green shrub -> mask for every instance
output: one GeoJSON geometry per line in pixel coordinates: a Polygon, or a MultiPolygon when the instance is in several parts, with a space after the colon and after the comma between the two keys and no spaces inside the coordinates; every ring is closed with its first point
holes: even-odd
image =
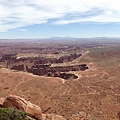
{"type": "Polygon", "coordinates": [[[8,108],[0,108],[0,120],[26,120],[27,114],[24,112],[18,110],[14,108],[10,108],[12,107],[8,108]]]}

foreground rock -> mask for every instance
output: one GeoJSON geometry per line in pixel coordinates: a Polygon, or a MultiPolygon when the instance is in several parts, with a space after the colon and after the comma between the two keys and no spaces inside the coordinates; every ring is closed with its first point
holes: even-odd
{"type": "Polygon", "coordinates": [[[66,120],[66,119],[59,115],[49,114],[42,114],[42,111],[40,107],[36,105],[31,103],[31,102],[25,100],[25,99],[18,96],[12,95],[8,96],[8,97],[4,99],[5,98],[0,98],[0,105],[5,108],[12,107],[13,107],[19,110],[26,112],[29,116],[28,116],[30,120],[66,120]]]}
{"type": "Polygon", "coordinates": [[[42,113],[41,108],[36,105],[32,104],[31,102],[27,101],[24,99],[18,96],[13,95],[9,95],[11,96],[8,96],[5,100],[3,104],[3,107],[7,108],[10,107],[14,107],[18,109],[19,110],[21,110],[25,112],[32,117],[33,117],[39,120],[42,119],[42,113]]]}

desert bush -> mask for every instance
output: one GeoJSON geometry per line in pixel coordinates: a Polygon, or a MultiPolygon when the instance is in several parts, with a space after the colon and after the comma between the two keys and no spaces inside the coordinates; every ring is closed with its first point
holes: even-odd
{"type": "Polygon", "coordinates": [[[10,108],[12,107],[8,108],[0,108],[0,120],[26,120],[27,116],[28,115],[24,112],[18,110],[14,108],[10,108]]]}

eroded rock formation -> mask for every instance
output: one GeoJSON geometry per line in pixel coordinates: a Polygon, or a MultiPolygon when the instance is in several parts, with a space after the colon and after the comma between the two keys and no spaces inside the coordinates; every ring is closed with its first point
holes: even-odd
{"type": "Polygon", "coordinates": [[[71,54],[63,56],[57,58],[56,56],[56,58],[38,57],[17,58],[17,55],[15,54],[9,54],[3,55],[1,61],[2,59],[6,61],[6,68],[9,68],[13,70],[24,71],[32,73],[35,75],[44,76],[55,77],[59,77],[65,79],[71,79],[71,78],[75,79],[79,77],[74,74],[68,73],[65,72],[76,71],[83,71],[87,69],[88,69],[87,65],[85,64],[69,66],[67,66],[63,64],[63,66],[59,66],[59,65],[57,66],[57,64],[62,63],[67,63],[72,61],[80,57],[83,54],[73,53],[75,54],[71,54]],[[54,64],[55,62],[56,66],[53,67],[52,64],[54,64]]]}
{"type": "Polygon", "coordinates": [[[38,59],[34,61],[35,66],[37,64],[42,64],[51,63],[49,64],[55,63],[59,63],[70,62],[76,59],[77,58],[78,58],[83,54],[71,54],[68,56],[63,56],[57,59],[58,58],[36,58],[38,59]]]}
{"type": "Polygon", "coordinates": [[[83,71],[89,68],[87,66],[86,64],[80,64],[82,65],[67,66],[62,66],[50,67],[50,65],[35,65],[30,68],[27,67],[26,70],[29,72],[34,74],[35,75],[43,76],[44,75],[51,77],[58,77],[66,79],[73,78],[75,79],[78,78],[76,75],[72,74],[65,73],[65,72],[74,71],[83,71]]]}
{"type": "Polygon", "coordinates": [[[63,116],[52,114],[42,114],[42,111],[40,107],[36,105],[31,103],[31,102],[25,100],[25,99],[18,96],[12,95],[9,96],[4,99],[5,98],[0,98],[0,102],[1,106],[5,108],[12,107],[16,108],[17,109],[25,112],[31,117],[28,117],[32,120],[34,120],[31,118],[34,118],[36,120],[65,120],[67,119],[63,118],[63,116]]]}
{"type": "Polygon", "coordinates": [[[23,64],[21,65],[14,65],[11,69],[13,70],[24,71],[24,65],[23,64]]]}
{"type": "Polygon", "coordinates": [[[64,73],[58,73],[60,72],[52,73],[53,72],[47,74],[48,77],[59,77],[67,80],[68,79],[77,79],[79,77],[77,75],[70,73],[66,73],[62,72],[64,73]]]}
{"type": "Polygon", "coordinates": [[[13,107],[17,108],[17,109],[25,112],[32,117],[33,117],[39,120],[42,119],[42,113],[41,108],[36,105],[31,103],[32,102],[27,101],[24,99],[18,96],[12,95],[9,96],[5,99],[3,103],[3,107],[8,108],[9,107],[13,107]]]}

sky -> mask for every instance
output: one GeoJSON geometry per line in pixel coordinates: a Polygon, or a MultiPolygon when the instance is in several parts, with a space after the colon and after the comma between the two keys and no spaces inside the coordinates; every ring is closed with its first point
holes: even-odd
{"type": "Polygon", "coordinates": [[[55,37],[74,37],[78,38],[99,37],[120,37],[120,1],[118,0],[0,0],[0,39],[23,39],[21,38],[28,39],[33,39],[55,37]]]}

